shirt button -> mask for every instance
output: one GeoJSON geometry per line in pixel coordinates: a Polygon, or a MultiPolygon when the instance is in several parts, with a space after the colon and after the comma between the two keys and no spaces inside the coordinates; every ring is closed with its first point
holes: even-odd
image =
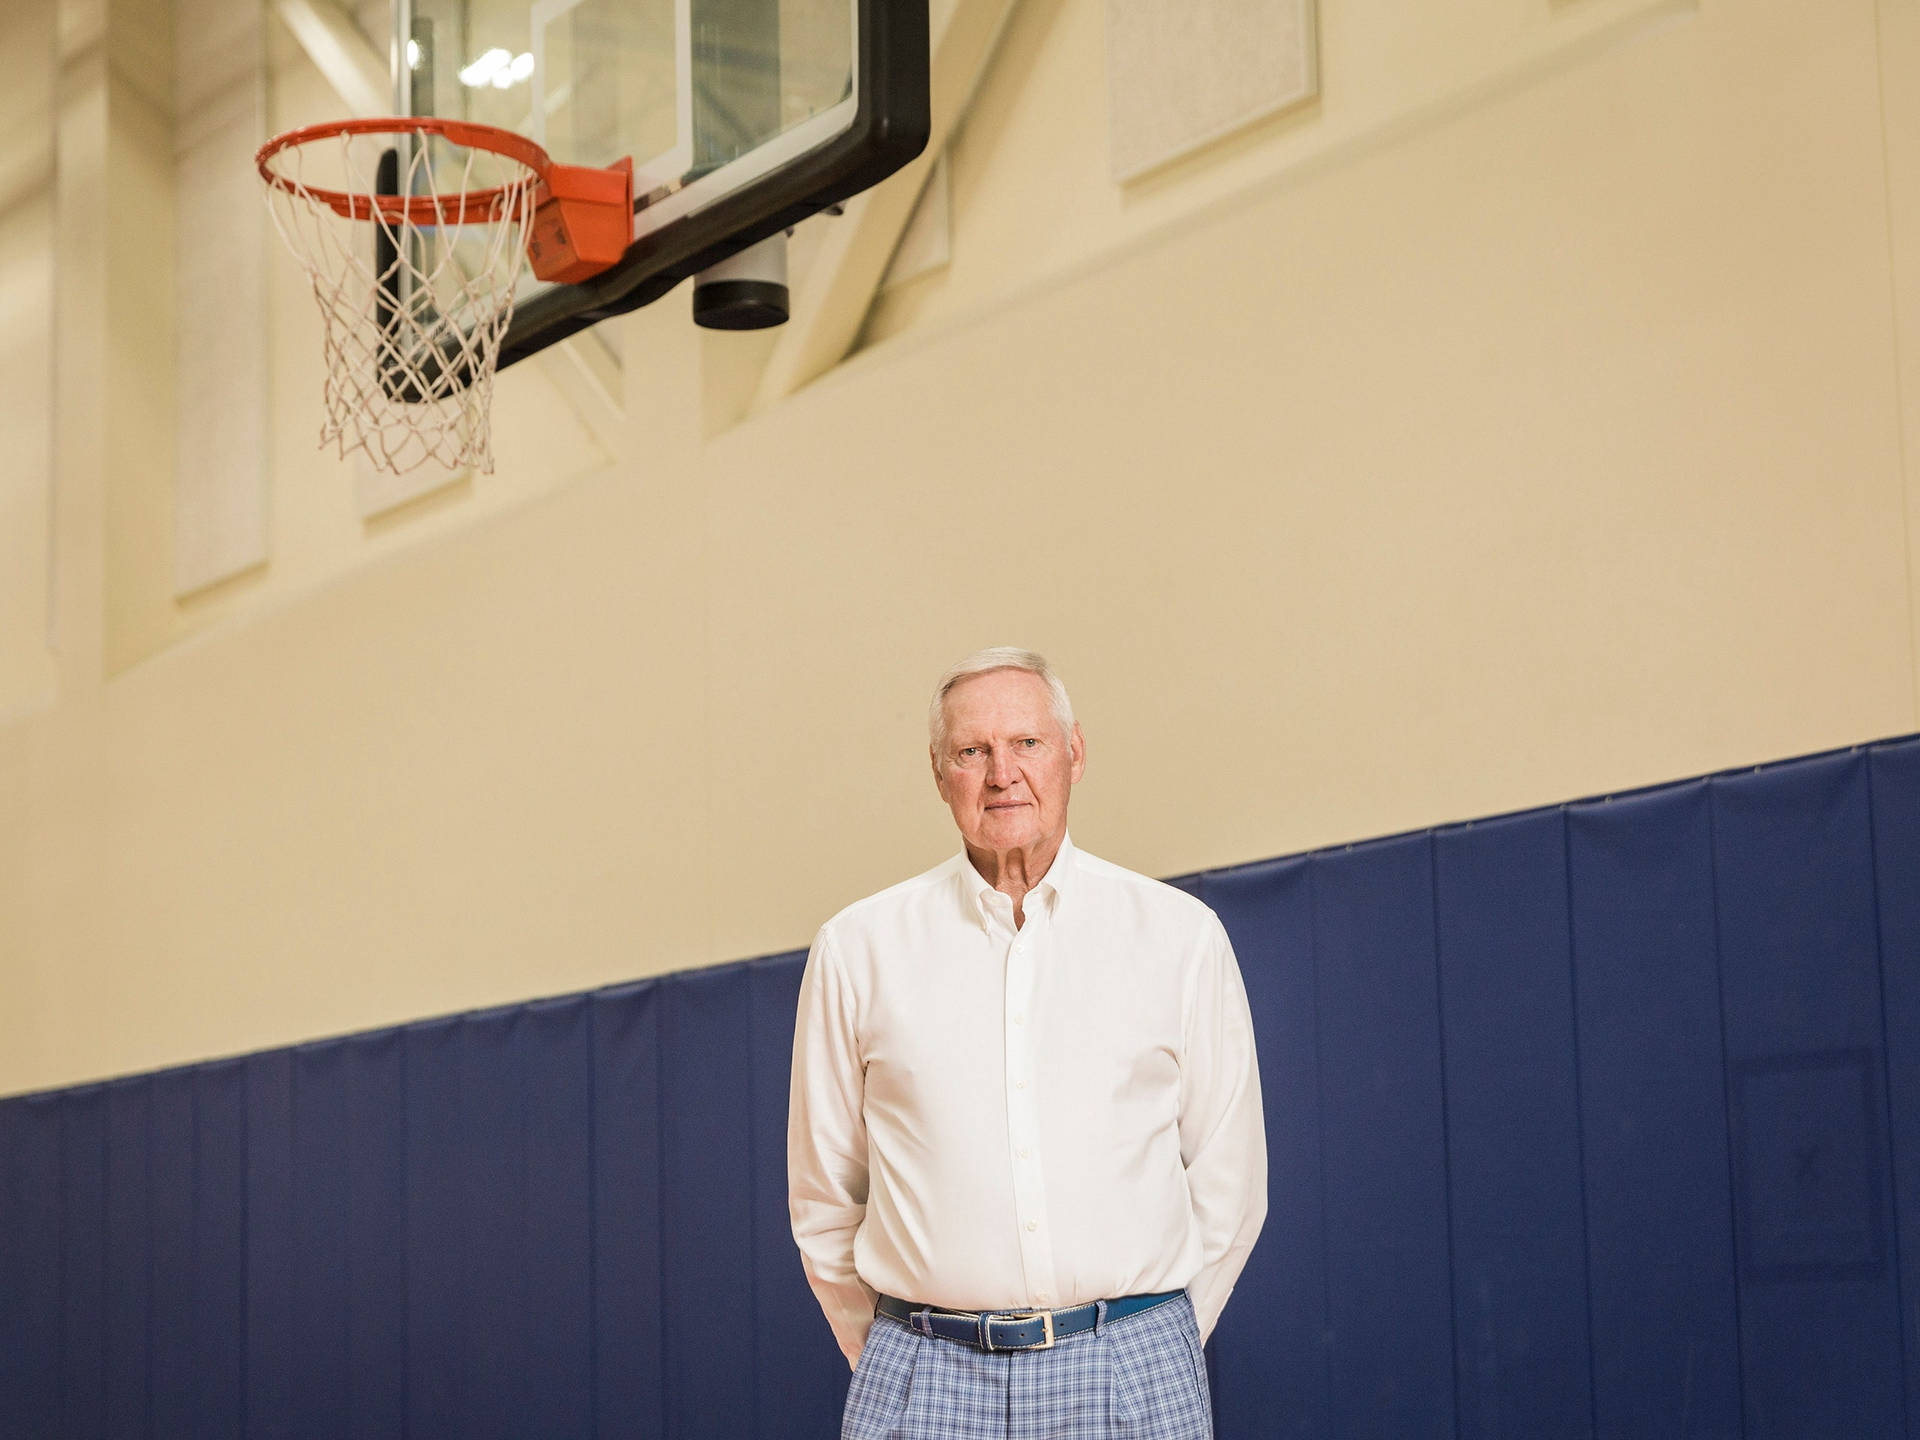
{"type": "Polygon", "coordinates": [[[1038,1220],[1029,1219],[1026,1223],[1026,1229],[1030,1232],[1037,1231],[1038,1227],[1038,1220]]]}
{"type": "Polygon", "coordinates": [[[1042,1304],[1050,1304],[1052,1298],[1050,1292],[1044,1290],[1036,1292],[1036,1299],[1042,1304]]]}
{"type": "Polygon", "coordinates": [[[1012,1018],[1014,1024],[1021,1025],[1025,1023],[1026,1017],[1024,1012],[1015,1012],[1012,1018]]]}
{"type": "Polygon", "coordinates": [[[1023,1147],[1018,1148],[1017,1154],[1019,1159],[1026,1159],[1030,1157],[1031,1152],[1029,1147],[1023,1147]]]}
{"type": "Polygon", "coordinates": [[[1015,1088],[1018,1090],[1024,1090],[1026,1087],[1026,1083],[1023,1078],[1015,1081],[1015,1088]]]}

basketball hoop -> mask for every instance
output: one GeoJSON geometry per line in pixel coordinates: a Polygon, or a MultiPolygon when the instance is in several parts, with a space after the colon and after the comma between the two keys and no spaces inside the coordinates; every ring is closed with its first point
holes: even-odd
{"type": "Polygon", "coordinates": [[[619,261],[632,237],[632,171],[628,159],[606,169],[556,164],[533,140],[496,127],[431,116],[340,120],[293,130],[269,140],[255,156],[276,227],[304,268],[322,315],[327,374],[321,446],[336,445],[342,458],[360,448],[377,468],[400,474],[432,459],[448,469],[492,470],[488,417],[500,345],[510,323],[523,254],[541,281],[576,284],[619,261]]]}

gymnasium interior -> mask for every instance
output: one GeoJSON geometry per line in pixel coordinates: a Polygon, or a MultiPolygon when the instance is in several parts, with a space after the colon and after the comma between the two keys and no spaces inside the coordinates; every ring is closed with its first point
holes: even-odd
{"type": "Polygon", "coordinates": [[[690,283],[501,370],[491,400],[492,465],[387,474],[317,442],[328,367],[308,279],[274,233],[251,156],[268,135],[365,109],[393,33],[388,0],[4,0],[0,123],[0,1440],[833,1437],[849,1380],[789,1234],[784,1155],[794,1008],[808,939],[838,909],[956,853],[927,765],[927,692],[946,665],[983,645],[1032,646],[1059,667],[1087,738],[1074,844],[1199,895],[1227,925],[1255,1016],[1271,1165],[1267,1224],[1206,1356],[1220,1440],[1897,1440],[1920,1428],[1920,0],[932,0],[926,149],[877,187],[792,227],[788,323],[750,332],[695,326],[690,283]]]}

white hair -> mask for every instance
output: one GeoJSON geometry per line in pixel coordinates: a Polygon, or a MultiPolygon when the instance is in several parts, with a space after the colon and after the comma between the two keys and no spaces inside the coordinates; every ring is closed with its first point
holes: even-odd
{"type": "Polygon", "coordinates": [[[929,736],[936,759],[942,757],[946,742],[946,697],[961,681],[977,675],[1002,670],[1019,670],[1039,676],[1047,688],[1051,714],[1065,736],[1070,736],[1075,723],[1070,699],[1064,685],[1047,660],[1038,653],[1016,647],[1000,646],[976,651],[949,668],[936,684],[929,709],[929,736]]]}

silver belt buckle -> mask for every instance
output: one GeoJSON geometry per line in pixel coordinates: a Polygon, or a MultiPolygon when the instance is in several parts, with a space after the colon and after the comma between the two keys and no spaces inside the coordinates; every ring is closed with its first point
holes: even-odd
{"type": "Polygon", "coordinates": [[[1035,1351],[1053,1348],[1055,1344],[1054,1326],[1052,1310],[1024,1312],[1003,1312],[990,1317],[985,1329],[989,1350],[1035,1351]],[[1037,1320],[1042,1320],[1044,1327],[1044,1340],[1038,1344],[997,1347],[992,1345],[991,1327],[995,1321],[1016,1324],[1037,1320]]]}

